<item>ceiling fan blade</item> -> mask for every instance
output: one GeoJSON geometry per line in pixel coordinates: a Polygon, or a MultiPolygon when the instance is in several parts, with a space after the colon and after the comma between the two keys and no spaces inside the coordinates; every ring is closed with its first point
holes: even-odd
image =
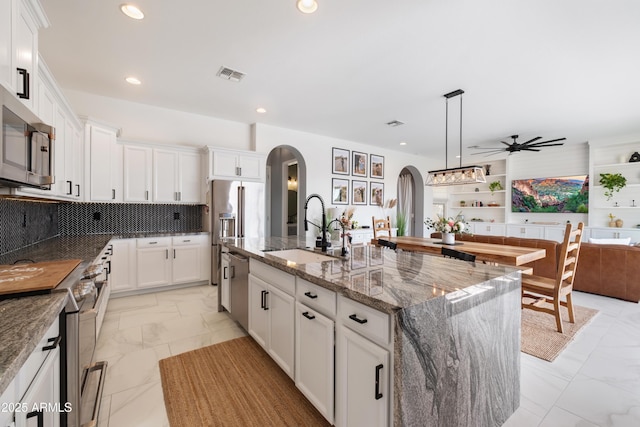
{"type": "Polygon", "coordinates": [[[471,155],[480,155],[489,153],[493,154],[494,153],[504,152],[506,150],[500,149],[491,149],[493,150],[489,150],[481,152],[471,153],[471,155]]]}
{"type": "Polygon", "coordinates": [[[561,146],[565,144],[563,143],[554,143],[550,144],[546,143],[541,143],[539,144],[538,144],[530,146],[531,147],[541,148],[546,147],[557,146],[561,146]]]}
{"type": "Polygon", "coordinates": [[[535,146],[536,145],[549,143],[566,140],[566,138],[560,138],[556,139],[545,141],[538,142],[534,144],[531,144],[531,146],[535,146]]]}
{"type": "Polygon", "coordinates": [[[525,151],[532,151],[539,152],[540,150],[541,149],[529,148],[523,148],[520,150],[525,151]]]}
{"type": "Polygon", "coordinates": [[[501,143],[506,145],[509,146],[512,144],[502,141],[498,141],[501,142],[501,143]]]}
{"type": "Polygon", "coordinates": [[[543,137],[537,136],[539,137],[536,137],[528,141],[523,143],[522,145],[527,145],[542,138],[543,137]]]}

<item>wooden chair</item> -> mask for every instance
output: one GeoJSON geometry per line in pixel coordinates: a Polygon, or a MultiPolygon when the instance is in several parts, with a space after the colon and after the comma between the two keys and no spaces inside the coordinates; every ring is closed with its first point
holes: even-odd
{"type": "Polygon", "coordinates": [[[391,237],[391,230],[390,219],[388,215],[385,219],[377,219],[372,216],[373,230],[373,238],[377,240],[381,232],[380,236],[391,237]]]}
{"type": "Polygon", "coordinates": [[[476,256],[472,254],[448,248],[442,247],[441,253],[444,257],[458,259],[471,262],[475,262],[476,256]]]}
{"type": "Polygon", "coordinates": [[[522,274],[522,308],[525,308],[547,313],[555,316],[558,332],[563,333],[560,306],[567,307],[570,322],[575,323],[571,294],[581,245],[584,224],[580,222],[576,229],[572,230],[571,224],[566,225],[563,243],[560,248],[557,270],[555,279],[527,274],[522,274]],[[525,302],[525,298],[535,300],[532,302],[525,302]],[[548,307],[549,302],[554,308],[548,307]]]}

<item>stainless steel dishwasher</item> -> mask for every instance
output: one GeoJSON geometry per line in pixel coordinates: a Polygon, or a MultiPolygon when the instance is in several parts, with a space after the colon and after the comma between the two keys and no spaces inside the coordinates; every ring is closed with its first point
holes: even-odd
{"type": "Polygon", "coordinates": [[[248,281],[249,263],[247,258],[235,253],[229,253],[229,271],[230,304],[231,308],[230,313],[231,317],[241,325],[244,329],[248,331],[248,281]]]}

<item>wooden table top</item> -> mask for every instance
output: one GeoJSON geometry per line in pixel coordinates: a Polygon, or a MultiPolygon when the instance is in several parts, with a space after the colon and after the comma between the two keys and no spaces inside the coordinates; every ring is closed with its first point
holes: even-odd
{"type": "MultiPolygon", "coordinates": [[[[435,254],[440,254],[442,246],[476,255],[476,261],[485,261],[516,266],[519,266],[546,257],[546,250],[542,248],[536,248],[495,244],[466,241],[456,241],[456,245],[443,245],[440,239],[404,236],[400,237],[386,237],[382,239],[395,243],[398,249],[435,254]]],[[[378,242],[374,239],[372,243],[376,244],[378,242]]]]}

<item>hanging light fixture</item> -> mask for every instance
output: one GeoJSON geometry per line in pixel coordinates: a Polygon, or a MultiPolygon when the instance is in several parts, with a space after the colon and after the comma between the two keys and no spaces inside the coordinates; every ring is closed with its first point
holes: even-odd
{"type": "Polygon", "coordinates": [[[429,171],[425,184],[427,186],[444,186],[474,183],[486,183],[484,169],[480,166],[462,166],[462,98],[463,90],[459,89],[444,95],[446,99],[446,119],[445,142],[445,169],[429,171]],[[460,161],[458,168],[448,168],[448,105],[449,99],[456,96],[460,96],[460,153],[459,157],[460,161]]]}

